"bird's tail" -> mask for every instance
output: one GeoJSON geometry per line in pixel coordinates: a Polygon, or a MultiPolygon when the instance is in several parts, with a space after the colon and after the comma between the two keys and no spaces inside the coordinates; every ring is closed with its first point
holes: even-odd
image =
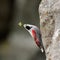
{"type": "Polygon", "coordinates": [[[45,52],[44,47],[40,46],[40,49],[42,53],[45,52]]]}
{"type": "Polygon", "coordinates": [[[41,50],[42,54],[44,51],[44,49],[42,47],[41,50]]]}

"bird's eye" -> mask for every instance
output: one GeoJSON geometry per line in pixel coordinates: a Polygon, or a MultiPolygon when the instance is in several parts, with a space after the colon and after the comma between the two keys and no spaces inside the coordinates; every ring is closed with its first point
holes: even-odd
{"type": "Polygon", "coordinates": [[[26,29],[30,30],[32,27],[28,26],[26,26],[26,29]]]}

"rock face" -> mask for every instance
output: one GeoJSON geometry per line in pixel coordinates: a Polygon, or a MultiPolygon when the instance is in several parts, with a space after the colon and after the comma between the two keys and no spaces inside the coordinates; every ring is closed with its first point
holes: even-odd
{"type": "Polygon", "coordinates": [[[40,24],[40,28],[42,35],[43,44],[45,49],[46,55],[46,60],[60,60],[60,37],[59,39],[60,35],[60,0],[42,0],[39,6],[39,10],[40,24]]]}

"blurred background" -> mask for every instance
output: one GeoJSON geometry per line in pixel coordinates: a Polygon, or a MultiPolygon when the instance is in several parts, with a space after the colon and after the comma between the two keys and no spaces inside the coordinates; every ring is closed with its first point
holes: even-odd
{"type": "Polygon", "coordinates": [[[43,55],[40,51],[40,50],[36,45],[34,41],[30,35],[23,27],[19,27],[18,24],[20,21],[24,24],[28,24],[26,23],[31,24],[33,24],[39,27],[39,17],[38,8],[41,1],[39,0],[0,0],[0,60],[45,60],[45,56],[44,52],[43,55]]]}

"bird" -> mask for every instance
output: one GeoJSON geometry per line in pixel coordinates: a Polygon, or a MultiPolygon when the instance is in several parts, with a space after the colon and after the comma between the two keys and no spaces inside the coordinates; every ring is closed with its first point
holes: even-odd
{"type": "Polygon", "coordinates": [[[43,53],[44,51],[43,43],[42,42],[42,38],[40,30],[37,26],[29,24],[24,24],[23,26],[30,34],[34,40],[37,46],[39,47],[41,52],[43,53]]]}

